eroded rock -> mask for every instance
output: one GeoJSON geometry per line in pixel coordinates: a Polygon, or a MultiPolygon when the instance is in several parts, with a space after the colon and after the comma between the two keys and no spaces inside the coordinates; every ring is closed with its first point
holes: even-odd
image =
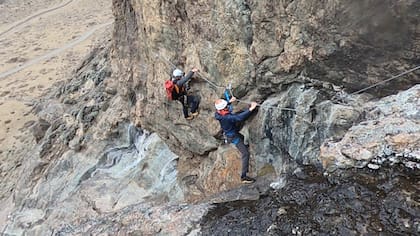
{"type": "Polygon", "coordinates": [[[339,142],[329,141],[325,142],[321,148],[320,158],[323,163],[325,168],[332,168],[337,167],[344,168],[354,166],[362,168],[372,162],[370,165],[375,167],[383,164],[390,164],[405,163],[412,168],[417,168],[416,162],[419,151],[420,136],[419,115],[420,99],[420,86],[417,85],[410,89],[393,96],[387,97],[379,101],[365,104],[364,108],[367,120],[352,127],[339,142]],[[410,163],[414,161],[414,165],[410,163]]]}

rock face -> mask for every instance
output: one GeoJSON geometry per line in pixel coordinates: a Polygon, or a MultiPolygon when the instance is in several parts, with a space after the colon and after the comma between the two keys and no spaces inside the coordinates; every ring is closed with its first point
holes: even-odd
{"type": "Polygon", "coordinates": [[[378,102],[369,102],[363,107],[365,112],[366,120],[352,127],[339,142],[329,141],[324,143],[321,147],[320,157],[325,168],[334,168],[338,167],[343,168],[356,166],[361,168],[367,166],[376,170],[381,164],[396,164],[401,162],[410,169],[420,169],[420,151],[419,147],[420,139],[420,86],[418,85],[406,91],[393,96],[388,97],[378,102]]]}
{"type": "MultiPolygon", "coordinates": [[[[277,234],[325,233],[332,229],[338,234],[390,233],[419,233],[417,209],[418,203],[412,187],[398,195],[398,189],[387,190],[399,184],[390,179],[383,186],[380,178],[368,174],[365,181],[344,191],[335,185],[348,173],[339,168],[366,167],[387,172],[392,164],[406,171],[419,169],[419,85],[419,72],[415,71],[400,78],[385,82],[388,77],[420,65],[420,2],[383,0],[355,1],[332,0],[324,1],[285,0],[279,1],[211,1],[114,0],[115,29],[111,43],[95,50],[78,69],[69,83],[61,85],[53,96],[39,103],[35,111],[40,119],[30,126],[35,138],[25,161],[20,160],[9,169],[19,175],[2,174],[7,180],[1,192],[2,219],[7,219],[2,233],[13,235],[71,235],[84,234],[181,235],[216,234],[208,225],[225,226],[215,219],[199,222],[214,207],[211,203],[235,201],[246,199],[278,206],[275,213],[262,218],[261,224],[270,228],[256,231],[277,234]],[[240,186],[240,155],[233,145],[222,145],[223,141],[216,138],[220,126],[214,118],[213,101],[221,95],[228,84],[232,84],[234,95],[244,101],[259,100],[261,105],[245,124],[242,130],[251,151],[250,174],[258,177],[257,185],[249,187],[240,186]],[[190,92],[201,97],[200,115],[191,122],[182,117],[181,104],[166,100],[163,84],[176,66],[187,71],[195,65],[201,69],[192,82],[190,92]],[[371,230],[358,218],[359,224],[348,226],[349,217],[341,220],[339,230],[328,222],[320,228],[319,223],[347,211],[340,203],[343,192],[358,205],[351,208],[352,214],[363,215],[362,205],[370,203],[356,200],[366,192],[374,202],[405,201],[408,205],[381,209],[368,217],[375,230],[371,230]],[[310,177],[323,178],[318,174],[310,175],[296,167],[303,164],[324,168],[327,178],[314,185],[310,177]],[[287,223],[281,216],[288,211],[279,204],[298,204],[293,224],[287,223]],[[327,202],[313,219],[302,217],[314,213],[305,207],[316,205],[321,197],[327,202]],[[373,181],[386,194],[376,197],[368,185],[373,181]],[[301,230],[305,222],[309,222],[319,231],[301,230]],[[385,83],[359,94],[361,89],[381,81],[385,83]],[[282,176],[292,172],[298,177],[289,183],[282,176]],[[388,222],[399,227],[397,231],[382,226],[388,222]],[[272,180],[272,187],[285,193],[267,191],[272,180]],[[329,201],[338,210],[329,212],[329,201]],[[334,196],[323,196],[326,190],[334,196]],[[189,206],[181,202],[198,203],[189,206]],[[407,211],[407,218],[399,211],[407,211]],[[303,185],[293,192],[297,184],[303,185]]],[[[247,108],[245,101],[235,105],[236,111],[247,108]]],[[[237,231],[244,234],[252,232],[241,228],[237,231]]],[[[418,182],[407,177],[408,185],[418,182]]]]}
{"type": "MultiPolygon", "coordinates": [[[[317,2],[297,1],[218,1],[210,3],[183,1],[142,1],[127,0],[114,2],[116,21],[113,60],[117,73],[122,75],[119,80],[121,93],[135,104],[132,120],[141,127],[158,133],[181,158],[180,162],[201,158],[216,150],[220,142],[214,138],[218,130],[218,124],[213,118],[213,101],[223,93],[223,87],[230,83],[234,86],[233,93],[242,99],[264,101],[261,108],[244,129],[249,137],[255,172],[267,165],[271,165],[277,174],[282,173],[285,161],[289,159],[305,164],[319,164],[320,145],[327,139],[339,140],[353,124],[364,119],[364,111],[361,105],[371,98],[379,98],[409,87],[419,82],[418,71],[366,91],[369,96],[355,96],[358,91],[370,85],[383,81],[392,75],[414,67],[418,64],[420,42],[419,35],[419,14],[420,4],[417,0],[400,2],[372,0],[347,2],[338,0],[317,2]],[[202,70],[192,84],[192,93],[201,97],[200,116],[190,122],[183,119],[180,104],[166,100],[163,84],[175,67],[187,70],[197,65],[202,70]]],[[[195,168],[201,168],[199,161],[194,161],[195,168]]],[[[245,108],[246,104],[238,104],[237,109],[245,108]]]]}
{"type": "Polygon", "coordinates": [[[33,146],[28,148],[25,159],[15,166],[16,170],[5,173],[6,187],[2,195],[2,215],[6,218],[1,232],[7,235],[48,235],[67,230],[63,222],[77,222],[82,217],[94,218],[115,211],[120,211],[132,205],[148,202],[138,207],[149,208],[157,204],[177,202],[185,198],[177,180],[177,162],[178,158],[156,134],[141,130],[127,123],[129,107],[115,92],[108,59],[109,47],[105,46],[93,51],[91,55],[80,67],[75,76],[69,83],[61,85],[53,96],[38,104],[36,110],[40,120],[34,123],[30,129],[34,136],[33,146]]]}

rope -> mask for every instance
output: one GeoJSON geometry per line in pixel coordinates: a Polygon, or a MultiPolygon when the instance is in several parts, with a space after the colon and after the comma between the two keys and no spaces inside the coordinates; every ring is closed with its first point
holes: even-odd
{"type": "Polygon", "coordinates": [[[415,71],[419,69],[420,69],[420,65],[418,66],[406,71],[392,77],[383,81],[381,81],[365,88],[357,91],[350,94],[348,95],[354,95],[367,90],[369,89],[385,83],[398,78],[407,74],[415,71]]]}
{"type": "Polygon", "coordinates": [[[176,68],[176,66],[171,62],[169,60],[162,56],[158,53],[154,52],[154,54],[155,54],[157,58],[159,58],[164,62],[168,63],[172,68],[176,68]]]}
{"type": "MultiPolygon", "coordinates": [[[[296,112],[296,110],[295,109],[282,107],[275,106],[264,104],[266,105],[261,104],[257,104],[258,107],[265,108],[275,108],[281,110],[293,111],[296,112]]],[[[247,104],[251,104],[252,102],[242,100],[238,99],[235,100],[241,103],[247,104]]],[[[231,97],[235,97],[236,98],[233,93],[230,87],[228,88],[227,88],[229,92],[231,95],[231,97]]]]}
{"type": "Polygon", "coordinates": [[[224,88],[226,87],[222,86],[216,84],[208,79],[199,72],[196,73],[204,80],[211,85],[216,88],[224,88]]]}
{"type": "MultiPolygon", "coordinates": [[[[231,95],[231,97],[235,97],[233,93],[231,88],[231,84],[230,83],[228,87],[218,85],[211,81],[201,74],[202,73],[197,72],[198,75],[209,84],[216,88],[220,88],[227,89],[231,95]]],[[[265,104],[266,105],[261,104],[257,104],[258,107],[265,108],[270,108],[282,110],[291,111],[297,113],[296,109],[281,107],[269,105],[265,104]]],[[[158,53],[154,53],[158,58],[172,66],[173,68],[177,68],[174,64],[158,53]]],[[[300,115],[296,114],[296,118],[301,120],[309,124],[310,126],[313,123],[309,121],[304,118],[300,115]]],[[[236,99],[238,102],[251,105],[252,102],[236,99]]]]}
{"type": "MultiPolygon", "coordinates": [[[[372,88],[398,78],[415,71],[419,69],[420,69],[420,65],[401,73],[383,81],[381,81],[365,88],[352,93],[347,95],[354,95],[372,88]]],[[[216,88],[219,88],[228,89],[232,97],[235,97],[232,92],[231,88],[229,87],[222,86],[218,85],[207,78],[199,72],[195,72],[210,85],[216,88]]],[[[292,111],[296,112],[296,109],[281,107],[269,105],[257,104],[258,107],[265,108],[270,108],[289,111],[292,111]]],[[[176,66],[171,62],[158,53],[155,53],[157,57],[161,58],[162,60],[166,62],[174,68],[176,68],[176,66]]],[[[251,104],[251,102],[238,99],[235,100],[239,102],[246,104],[251,104]]],[[[315,109],[314,107],[310,110],[315,109]]]]}
{"type": "MultiPolygon", "coordinates": [[[[273,108],[281,110],[293,111],[296,112],[296,109],[281,107],[270,105],[264,104],[266,105],[262,104],[258,104],[257,102],[257,106],[263,108],[273,108]]],[[[251,104],[252,102],[242,100],[238,99],[235,100],[241,103],[247,104],[251,104]]]]}
{"type": "MultiPolygon", "coordinates": [[[[196,72],[199,76],[209,84],[216,88],[225,88],[224,86],[220,86],[211,81],[204,76],[199,72],[196,72]]],[[[167,59],[158,53],[155,52],[154,54],[163,61],[167,63],[173,67],[173,68],[177,68],[177,66],[175,65],[167,59]]]]}
{"type": "MultiPolygon", "coordinates": [[[[317,125],[315,125],[310,121],[306,119],[302,115],[298,114],[296,109],[282,107],[274,106],[266,104],[265,105],[261,104],[257,104],[258,107],[265,108],[270,108],[288,111],[293,111],[295,114],[295,118],[300,120],[315,128],[315,132],[318,136],[319,143],[320,142],[321,142],[321,134],[318,129],[317,125]]],[[[420,69],[420,65],[401,73],[383,81],[374,84],[363,89],[361,89],[357,91],[350,94],[348,95],[354,95],[367,90],[369,89],[398,78],[415,71],[419,69],[420,69]]],[[[230,92],[231,96],[231,97],[235,97],[233,94],[230,83],[227,87],[217,85],[217,84],[211,81],[201,74],[202,73],[197,72],[198,75],[209,84],[217,89],[218,88],[222,88],[226,89],[230,92]]],[[[168,60],[157,53],[156,55],[161,58],[167,62],[175,68],[176,68],[176,66],[168,60]]],[[[239,102],[246,104],[252,104],[251,102],[238,99],[235,100],[239,102]]],[[[314,108],[309,109],[312,110],[316,108],[314,108]]],[[[321,143],[318,144],[321,146],[321,143]]]]}
{"type": "MultiPolygon", "coordinates": [[[[289,111],[293,111],[295,114],[297,119],[299,119],[309,124],[309,125],[313,125],[313,122],[311,122],[306,119],[302,116],[298,114],[296,109],[282,107],[267,105],[268,104],[263,105],[261,104],[257,104],[258,107],[265,108],[271,108],[276,109],[289,111]]],[[[237,101],[246,104],[251,104],[251,102],[241,100],[237,99],[235,100],[237,101]]],[[[234,97],[234,96],[231,90],[229,89],[230,92],[232,97],[234,97]]],[[[316,126],[315,127],[317,130],[316,126]]],[[[314,109],[313,107],[312,109],[314,109]]]]}
{"type": "MultiPolygon", "coordinates": [[[[270,108],[282,110],[292,111],[296,112],[296,110],[291,108],[287,108],[274,106],[259,104],[257,104],[258,107],[265,108],[270,108]]],[[[226,87],[224,86],[217,85],[217,84],[213,82],[208,79],[203,75],[199,72],[197,72],[198,75],[209,84],[217,89],[217,88],[221,88],[226,89],[226,87]]],[[[172,66],[174,68],[176,68],[176,66],[171,62],[167,59],[158,53],[154,53],[158,58],[172,66]]],[[[238,99],[235,100],[238,101],[238,102],[246,104],[251,104],[251,102],[238,99]]],[[[233,98],[234,97],[235,97],[230,87],[228,90],[233,98]]]]}

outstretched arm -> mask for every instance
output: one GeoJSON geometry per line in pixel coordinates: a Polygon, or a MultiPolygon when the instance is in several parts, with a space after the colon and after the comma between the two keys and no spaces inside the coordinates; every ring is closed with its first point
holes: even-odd
{"type": "Polygon", "coordinates": [[[237,122],[243,121],[248,118],[254,109],[256,108],[257,104],[256,102],[252,102],[249,108],[249,109],[246,110],[236,114],[232,114],[228,116],[228,119],[232,121],[237,122]]]}
{"type": "Polygon", "coordinates": [[[177,85],[180,86],[184,85],[187,82],[191,79],[194,73],[198,71],[198,69],[194,67],[191,71],[188,72],[188,74],[178,81],[177,80],[177,85]]]}

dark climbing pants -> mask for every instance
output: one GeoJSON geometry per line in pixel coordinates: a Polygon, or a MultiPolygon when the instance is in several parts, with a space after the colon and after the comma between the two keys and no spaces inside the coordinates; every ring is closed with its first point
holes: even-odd
{"type": "Polygon", "coordinates": [[[178,100],[182,103],[183,109],[184,118],[187,118],[189,115],[188,110],[188,106],[190,109],[191,113],[195,113],[197,111],[199,103],[199,100],[197,96],[190,95],[186,95],[180,100],[178,100]]]}
{"type": "Polygon", "coordinates": [[[244,143],[244,138],[242,134],[238,134],[238,135],[232,138],[228,138],[228,142],[231,143],[236,139],[234,138],[239,138],[239,141],[235,144],[237,149],[240,151],[241,155],[242,163],[242,167],[241,178],[246,176],[249,170],[249,162],[250,154],[248,150],[248,148],[244,143]]]}

